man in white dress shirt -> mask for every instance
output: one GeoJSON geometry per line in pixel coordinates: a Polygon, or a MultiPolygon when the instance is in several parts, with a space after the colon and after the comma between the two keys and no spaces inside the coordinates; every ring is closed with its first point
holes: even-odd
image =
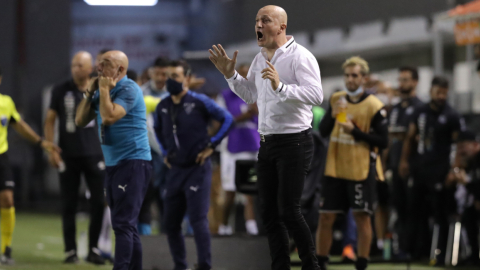
{"type": "Polygon", "coordinates": [[[238,51],[230,59],[221,45],[215,46],[210,51],[210,59],[227,80],[231,89],[248,104],[257,102],[259,110],[259,132],[261,136],[261,144],[258,157],[258,186],[262,218],[267,232],[272,262],[271,268],[276,270],[283,269],[290,269],[289,245],[289,234],[295,239],[304,270],[319,269],[315,253],[314,242],[300,209],[300,199],[306,175],[310,165],[313,152],[313,142],[311,134],[312,105],[320,105],[323,100],[319,66],[314,56],[302,46],[296,43],[293,37],[286,35],[287,17],[285,10],[277,6],[265,6],[257,12],[255,28],[258,46],[262,47],[261,52],[256,55],[246,78],[239,75],[235,68],[238,51]]]}

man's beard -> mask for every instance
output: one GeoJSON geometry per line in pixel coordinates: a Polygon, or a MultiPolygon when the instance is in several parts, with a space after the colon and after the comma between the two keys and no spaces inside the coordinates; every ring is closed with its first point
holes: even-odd
{"type": "Polygon", "coordinates": [[[441,109],[446,105],[446,101],[442,101],[432,100],[433,104],[438,108],[441,109]]]}
{"type": "Polygon", "coordinates": [[[406,89],[402,88],[399,89],[402,94],[410,94],[413,90],[413,88],[406,89]]]}

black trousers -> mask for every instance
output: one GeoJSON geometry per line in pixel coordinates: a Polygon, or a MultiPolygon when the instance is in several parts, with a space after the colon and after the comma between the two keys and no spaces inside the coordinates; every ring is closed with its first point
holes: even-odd
{"type": "Polygon", "coordinates": [[[78,197],[81,180],[81,175],[83,172],[91,196],[89,201],[90,207],[89,246],[90,249],[97,246],[99,236],[101,231],[105,202],[103,184],[105,176],[105,166],[102,156],[88,156],[90,157],[68,158],[64,158],[65,167],[64,171],[60,171],[60,183],[62,203],[62,212],[63,234],[65,247],[65,251],[77,250],[76,245],[76,224],[75,219],[77,208],[78,197]]]}
{"type": "Polygon", "coordinates": [[[302,270],[315,270],[319,268],[315,253],[314,242],[308,226],[301,212],[300,201],[306,175],[312,159],[313,151],[313,142],[310,130],[295,134],[284,134],[265,136],[265,141],[262,140],[259,152],[257,169],[259,197],[261,214],[268,238],[272,262],[271,268],[275,270],[290,269],[289,242],[289,235],[292,236],[297,246],[302,264],[302,270]]]}
{"type": "Polygon", "coordinates": [[[149,181],[147,191],[140,210],[139,217],[139,223],[141,223],[151,225],[152,218],[151,215],[151,206],[153,202],[155,199],[155,193],[156,191],[154,187],[152,179],[149,179],[149,181]]]}
{"type": "Polygon", "coordinates": [[[443,262],[445,257],[449,226],[449,217],[456,213],[456,206],[454,194],[455,188],[447,187],[444,184],[448,171],[446,173],[442,171],[440,173],[425,171],[420,173],[418,172],[412,172],[413,182],[408,183],[408,194],[407,198],[408,202],[408,231],[409,241],[407,250],[412,255],[415,260],[425,255],[429,254],[431,241],[432,231],[429,232],[429,217],[433,217],[435,224],[439,226],[438,242],[437,247],[441,252],[437,256],[437,260],[443,262]]]}
{"type": "Polygon", "coordinates": [[[401,251],[406,251],[408,248],[408,221],[409,213],[407,196],[408,188],[408,180],[404,179],[400,177],[398,172],[398,168],[393,168],[392,171],[393,175],[392,180],[391,194],[392,198],[392,204],[396,211],[397,211],[398,219],[395,225],[395,229],[398,234],[399,247],[401,251]]]}
{"type": "Polygon", "coordinates": [[[472,262],[477,263],[480,261],[479,256],[479,231],[480,211],[475,208],[475,206],[471,206],[466,208],[462,215],[461,222],[466,231],[471,250],[471,258],[472,262]]]}

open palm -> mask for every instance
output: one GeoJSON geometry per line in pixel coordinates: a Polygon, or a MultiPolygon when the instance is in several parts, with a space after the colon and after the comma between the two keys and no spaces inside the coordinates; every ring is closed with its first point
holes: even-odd
{"type": "Polygon", "coordinates": [[[226,53],[223,47],[219,44],[218,43],[218,47],[214,45],[212,46],[214,50],[210,49],[209,50],[210,54],[211,54],[209,58],[219,71],[227,78],[231,78],[235,73],[235,67],[237,59],[238,51],[235,51],[232,59],[229,58],[226,53]]]}

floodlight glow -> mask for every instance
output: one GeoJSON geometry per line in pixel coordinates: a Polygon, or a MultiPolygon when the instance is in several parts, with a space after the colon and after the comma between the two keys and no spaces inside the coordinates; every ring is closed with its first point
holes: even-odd
{"type": "Polygon", "coordinates": [[[88,5],[105,6],[153,6],[157,4],[158,0],[84,0],[88,5]]]}

